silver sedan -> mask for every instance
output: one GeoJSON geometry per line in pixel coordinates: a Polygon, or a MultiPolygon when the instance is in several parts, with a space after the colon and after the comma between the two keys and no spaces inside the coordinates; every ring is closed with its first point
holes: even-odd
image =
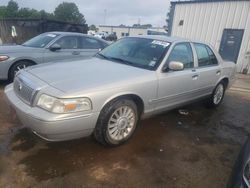
{"type": "Polygon", "coordinates": [[[108,45],[107,41],[79,33],[63,32],[50,32],[48,33],[44,33],[33,38],[29,40],[21,45],[6,45],[0,46],[0,80],[8,80],[12,81],[15,75],[19,70],[29,66],[38,64],[58,61],[73,60],[77,60],[93,56],[100,50],[106,47],[108,45]]]}
{"type": "Polygon", "coordinates": [[[130,139],[136,129],[139,120],[183,105],[199,99],[205,99],[210,107],[218,107],[223,99],[225,91],[231,84],[235,74],[235,63],[223,61],[218,53],[210,46],[206,44],[187,40],[162,36],[142,36],[123,38],[107,47],[91,59],[71,62],[63,62],[31,67],[21,71],[17,75],[13,84],[8,85],[4,90],[8,100],[25,126],[29,127],[34,133],[48,141],[55,141],[68,140],[88,136],[93,134],[100,143],[108,145],[119,145],[130,139]]]}

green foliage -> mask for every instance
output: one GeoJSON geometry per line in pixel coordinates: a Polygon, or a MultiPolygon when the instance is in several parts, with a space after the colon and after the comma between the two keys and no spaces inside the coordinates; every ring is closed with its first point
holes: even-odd
{"type": "Polygon", "coordinates": [[[95,25],[90,25],[89,28],[89,30],[96,31],[97,31],[97,29],[95,25]]]}
{"type": "Polygon", "coordinates": [[[22,8],[20,9],[19,9],[18,13],[18,17],[21,18],[40,18],[41,16],[39,12],[37,10],[33,9],[26,8],[22,8]]]}
{"type": "Polygon", "coordinates": [[[6,14],[7,8],[6,10],[6,6],[0,6],[0,18],[4,18],[6,14]]]}
{"type": "Polygon", "coordinates": [[[86,22],[83,14],[80,13],[78,8],[75,3],[69,3],[65,2],[61,3],[55,10],[53,15],[53,13],[49,13],[44,10],[38,11],[34,9],[26,8],[19,8],[18,4],[14,1],[10,0],[7,6],[0,6],[0,18],[36,18],[51,19],[55,19],[61,21],[71,22],[74,23],[83,24],[86,22]]]}
{"type": "Polygon", "coordinates": [[[6,17],[14,17],[18,16],[18,8],[19,8],[17,3],[15,1],[11,0],[8,2],[8,4],[6,8],[6,17]]]}
{"type": "Polygon", "coordinates": [[[75,3],[72,3],[64,2],[57,6],[54,12],[55,18],[58,20],[69,22],[81,24],[84,24],[86,22],[84,17],[83,14],[80,13],[78,8],[75,3]]]}

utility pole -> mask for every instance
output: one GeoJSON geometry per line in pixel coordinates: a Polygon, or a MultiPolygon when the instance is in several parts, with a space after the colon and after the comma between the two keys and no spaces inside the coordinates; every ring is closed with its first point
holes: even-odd
{"type": "Polygon", "coordinates": [[[107,11],[108,10],[104,9],[104,25],[106,25],[106,19],[107,11]]]}
{"type": "Polygon", "coordinates": [[[141,21],[140,17],[139,19],[138,17],[138,25],[140,25],[141,21]]]}

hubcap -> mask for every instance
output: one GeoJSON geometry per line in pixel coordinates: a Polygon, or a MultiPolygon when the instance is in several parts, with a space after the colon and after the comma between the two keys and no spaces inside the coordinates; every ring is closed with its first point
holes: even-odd
{"type": "Polygon", "coordinates": [[[215,91],[213,100],[214,104],[217,104],[215,105],[219,104],[222,99],[224,91],[224,86],[221,84],[219,84],[216,89],[215,91]]]}
{"type": "Polygon", "coordinates": [[[111,116],[108,123],[108,133],[110,137],[114,140],[119,141],[129,137],[133,130],[135,126],[136,122],[136,118],[134,110],[128,106],[123,106],[119,108],[115,110],[115,111],[111,116]]]}
{"type": "Polygon", "coordinates": [[[16,73],[22,69],[26,68],[27,66],[24,64],[20,64],[22,65],[17,66],[14,72],[15,75],[18,74],[16,73]]]}

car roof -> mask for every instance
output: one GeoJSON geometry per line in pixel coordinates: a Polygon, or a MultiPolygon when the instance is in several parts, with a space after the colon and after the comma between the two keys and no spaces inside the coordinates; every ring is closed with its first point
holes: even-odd
{"type": "Polygon", "coordinates": [[[132,39],[132,37],[139,38],[144,38],[148,39],[159,40],[173,43],[174,42],[191,42],[190,40],[178,37],[172,37],[164,35],[140,35],[138,36],[130,36],[132,39]]]}
{"type": "Polygon", "coordinates": [[[110,44],[108,42],[102,39],[89,35],[81,33],[75,32],[63,32],[59,31],[61,32],[57,31],[52,31],[54,32],[45,32],[48,34],[53,34],[66,36],[71,35],[82,36],[86,36],[87,37],[96,39],[105,43],[110,44]]]}

